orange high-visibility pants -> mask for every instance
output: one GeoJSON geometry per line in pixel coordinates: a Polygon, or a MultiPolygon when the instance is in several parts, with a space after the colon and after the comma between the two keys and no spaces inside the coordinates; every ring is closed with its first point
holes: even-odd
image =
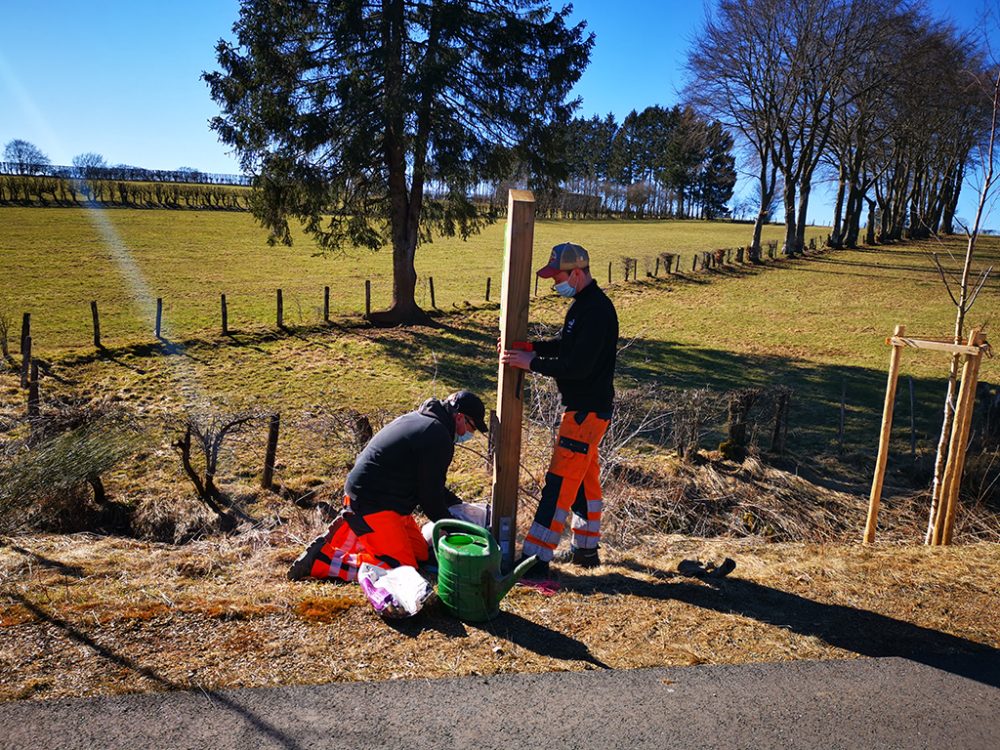
{"type": "Polygon", "coordinates": [[[600,527],[603,499],[599,478],[600,468],[598,446],[608,426],[611,415],[580,411],[567,411],[563,416],[559,429],[557,442],[533,522],[525,539],[523,551],[525,555],[537,555],[541,560],[550,561],[558,544],[570,511],[573,512],[572,529],[574,546],[583,549],[597,549],[600,538],[600,527]]]}
{"type": "Polygon", "coordinates": [[[347,506],[332,524],[327,534],[327,540],[312,566],[311,576],[315,578],[338,578],[345,581],[356,580],[359,567],[365,562],[387,569],[406,565],[415,567],[429,558],[428,546],[412,516],[400,514],[390,510],[361,515],[355,513],[347,506]]]}

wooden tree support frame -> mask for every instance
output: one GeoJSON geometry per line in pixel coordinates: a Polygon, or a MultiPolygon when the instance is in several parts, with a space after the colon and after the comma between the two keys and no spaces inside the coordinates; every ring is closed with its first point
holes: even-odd
{"type": "MultiPolygon", "coordinates": [[[[496,436],[491,435],[495,448],[493,473],[491,530],[501,549],[503,566],[506,570],[512,567],[517,527],[516,520],[519,480],[523,409],[523,370],[499,364],[496,420],[490,430],[496,430],[496,436]]],[[[509,194],[501,295],[500,334],[502,349],[512,349],[515,342],[526,340],[531,277],[535,202],[532,192],[512,189],[509,194]]]]}
{"type": "Polygon", "coordinates": [[[902,351],[906,348],[930,350],[965,356],[960,387],[953,416],[948,456],[935,510],[931,543],[937,545],[950,543],[963,472],[980,365],[986,341],[985,335],[978,329],[973,329],[967,344],[955,344],[942,341],[909,338],[905,336],[905,326],[897,326],[892,337],[885,340],[892,348],[879,444],[863,541],[867,544],[874,541],[887,460],[895,397],[902,351]]]}

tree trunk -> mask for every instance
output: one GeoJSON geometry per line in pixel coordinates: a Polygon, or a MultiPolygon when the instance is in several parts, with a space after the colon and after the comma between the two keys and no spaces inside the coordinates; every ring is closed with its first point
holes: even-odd
{"type": "Polygon", "coordinates": [[[796,187],[795,182],[786,175],[785,180],[784,205],[785,219],[785,238],[782,253],[789,257],[794,257],[798,251],[796,243],[796,231],[797,227],[796,214],[796,187]]]}
{"type": "Polygon", "coordinates": [[[808,206],[811,188],[811,176],[807,177],[803,176],[799,197],[799,203],[798,216],[796,226],[796,244],[797,252],[802,253],[805,249],[805,231],[807,220],[807,216],[808,206]]]}
{"type": "Polygon", "coordinates": [[[875,227],[875,201],[869,198],[866,198],[868,205],[868,216],[866,230],[865,244],[870,246],[876,244],[875,227]]]}
{"type": "Polygon", "coordinates": [[[841,175],[838,181],[838,187],[835,202],[834,220],[829,245],[835,248],[841,247],[843,243],[842,232],[842,217],[844,205],[846,182],[841,169],[841,175]]]}

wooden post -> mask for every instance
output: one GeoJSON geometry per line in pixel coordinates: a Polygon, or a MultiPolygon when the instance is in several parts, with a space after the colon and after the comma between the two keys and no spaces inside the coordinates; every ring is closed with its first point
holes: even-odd
{"type": "Polygon", "coordinates": [[[695,272],[697,269],[697,263],[698,257],[696,252],[693,257],[692,268],[692,272],[695,272]]]}
{"type": "MultiPolygon", "coordinates": [[[[950,544],[968,445],[968,438],[975,401],[975,395],[980,363],[982,358],[981,354],[966,355],[956,409],[953,418],[953,424],[947,460],[932,541],[934,545],[950,544]]],[[[979,329],[975,329],[969,339],[970,345],[977,346],[983,343],[984,338],[979,329]]]]}
{"type": "MultiPolygon", "coordinates": [[[[902,347],[893,345],[890,360],[879,445],[863,541],[867,544],[874,541],[881,495],[888,455],[894,405],[902,347]]],[[[905,326],[896,325],[894,336],[903,336],[905,332],[905,326]]]]}
{"type": "Polygon", "coordinates": [[[323,315],[323,319],[325,323],[330,323],[330,287],[325,285],[324,290],[323,315]]]}
{"type": "Polygon", "coordinates": [[[90,304],[92,314],[93,328],[93,339],[95,348],[99,349],[101,348],[99,315],[97,301],[91,301],[90,304]]]}
{"type": "Polygon", "coordinates": [[[370,279],[365,281],[365,317],[370,319],[371,313],[371,283],[370,279]]]}
{"type": "Polygon", "coordinates": [[[21,348],[22,352],[21,381],[21,389],[27,388],[29,384],[29,369],[32,362],[32,338],[29,334],[22,342],[21,348]]]}
{"type": "Polygon", "coordinates": [[[431,302],[431,309],[437,309],[434,284],[433,277],[428,277],[430,298],[431,302]]]}
{"type": "Polygon", "coordinates": [[[224,335],[228,335],[228,311],[226,294],[222,293],[221,296],[221,311],[222,333],[224,335]]]}
{"type": "Polygon", "coordinates": [[[538,292],[538,288],[539,278],[536,274],[534,281],[534,295],[537,296],[538,292]]]}
{"type": "Polygon", "coordinates": [[[265,489],[271,489],[273,482],[273,478],[280,424],[280,414],[275,413],[270,416],[266,449],[263,472],[261,482],[261,487],[265,489]]]}
{"type": "Polygon", "coordinates": [[[278,288],[276,295],[276,323],[278,328],[283,328],[283,298],[282,289],[278,288]]]}
{"type": "Polygon", "coordinates": [[[658,277],[659,272],[660,268],[660,258],[658,255],[655,260],[655,262],[654,277],[658,277]]]}
{"type": "Polygon", "coordinates": [[[161,338],[162,324],[162,314],[163,302],[162,298],[157,298],[156,303],[156,311],[154,332],[155,338],[159,339],[161,338]]]}
{"type": "Polygon", "coordinates": [[[31,316],[30,312],[23,313],[22,322],[20,342],[20,351],[23,353],[25,346],[25,342],[31,335],[30,330],[31,320],[31,316]]]}
{"type": "Polygon", "coordinates": [[[680,273],[681,258],[679,254],[678,253],[676,260],[676,273],[680,273]]]}
{"type": "MultiPolygon", "coordinates": [[[[496,419],[498,430],[494,459],[491,530],[500,547],[505,568],[509,569],[513,562],[515,541],[523,410],[523,370],[500,364],[499,368],[496,419]]],[[[509,194],[501,300],[500,333],[502,349],[512,349],[514,342],[526,340],[533,239],[535,201],[531,191],[511,190],[509,194]]]]}
{"type": "Polygon", "coordinates": [[[486,288],[485,298],[488,303],[490,299],[491,285],[491,277],[487,277],[486,288]]]}
{"type": "Polygon", "coordinates": [[[30,376],[28,392],[27,408],[28,418],[39,417],[39,369],[36,361],[31,361],[30,376]]]}
{"type": "Polygon", "coordinates": [[[612,261],[609,261],[608,266],[608,284],[610,285],[612,282],[612,261]]]}
{"type": "Polygon", "coordinates": [[[846,381],[842,381],[842,392],[838,430],[838,450],[843,453],[843,446],[845,429],[846,413],[846,381]]]}

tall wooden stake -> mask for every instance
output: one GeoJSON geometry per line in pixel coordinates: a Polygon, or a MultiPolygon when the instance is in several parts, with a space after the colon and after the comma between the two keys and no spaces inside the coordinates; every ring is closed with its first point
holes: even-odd
{"type": "MultiPolygon", "coordinates": [[[[516,523],[523,409],[523,371],[509,366],[499,365],[496,417],[498,436],[495,442],[494,471],[492,493],[492,531],[500,546],[505,570],[512,566],[516,539],[516,523]]],[[[500,332],[502,349],[512,349],[514,342],[527,339],[528,314],[532,257],[535,202],[531,191],[511,190],[509,194],[501,298],[500,332]]]]}
{"type": "Polygon", "coordinates": [[[283,317],[283,294],[282,289],[278,288],[276,292],[276,323],[278,328],[284,328],[283,317]]]}
{"type": "MultiPolygon", "coordinates": [[[[967,355],[963,368],[960,387],[955,410],[947,460],[934,527],[931,544],[937,545],[949,544],[956,511],[968,444],[968,438],[975,401],[975,395],[981,355],[967,355]]],[[[975,346],[983,343],[983,336],[977,328],[969,338],[970,344],[975,346]]]]}
{"type": "MultiPolygon", "coordinates": [[[[894,405],[902,347],[898,345],[893,345],[890,362],[880,438],[877,458],[870,497],[870,501],[863,541],[867,544],[874,541],[883,483],[886,468],[894,405]]],[[[902,337],[905,333],[905,326],[897,325],[893,336],[902,337]]]]}
{"type": "Polygon", "coordinates": [[[324,323],[330,323],[330,287],[325,285],[324,290],[323,317],[324,323]]]}
{"type": "Polygon", "coordinates": [[[163,302],[162,298],[157,298],[156,303],[156,310],[154,334],[156,339],[161,339],[162,323],[162,318],[163,302]]]}
{"type": "Polygon", "coordinates": [[[221,294],[221,311],[222,335],[228,335],[229,331],[228,326],[228,308],[226,294],[221,294]]]}

